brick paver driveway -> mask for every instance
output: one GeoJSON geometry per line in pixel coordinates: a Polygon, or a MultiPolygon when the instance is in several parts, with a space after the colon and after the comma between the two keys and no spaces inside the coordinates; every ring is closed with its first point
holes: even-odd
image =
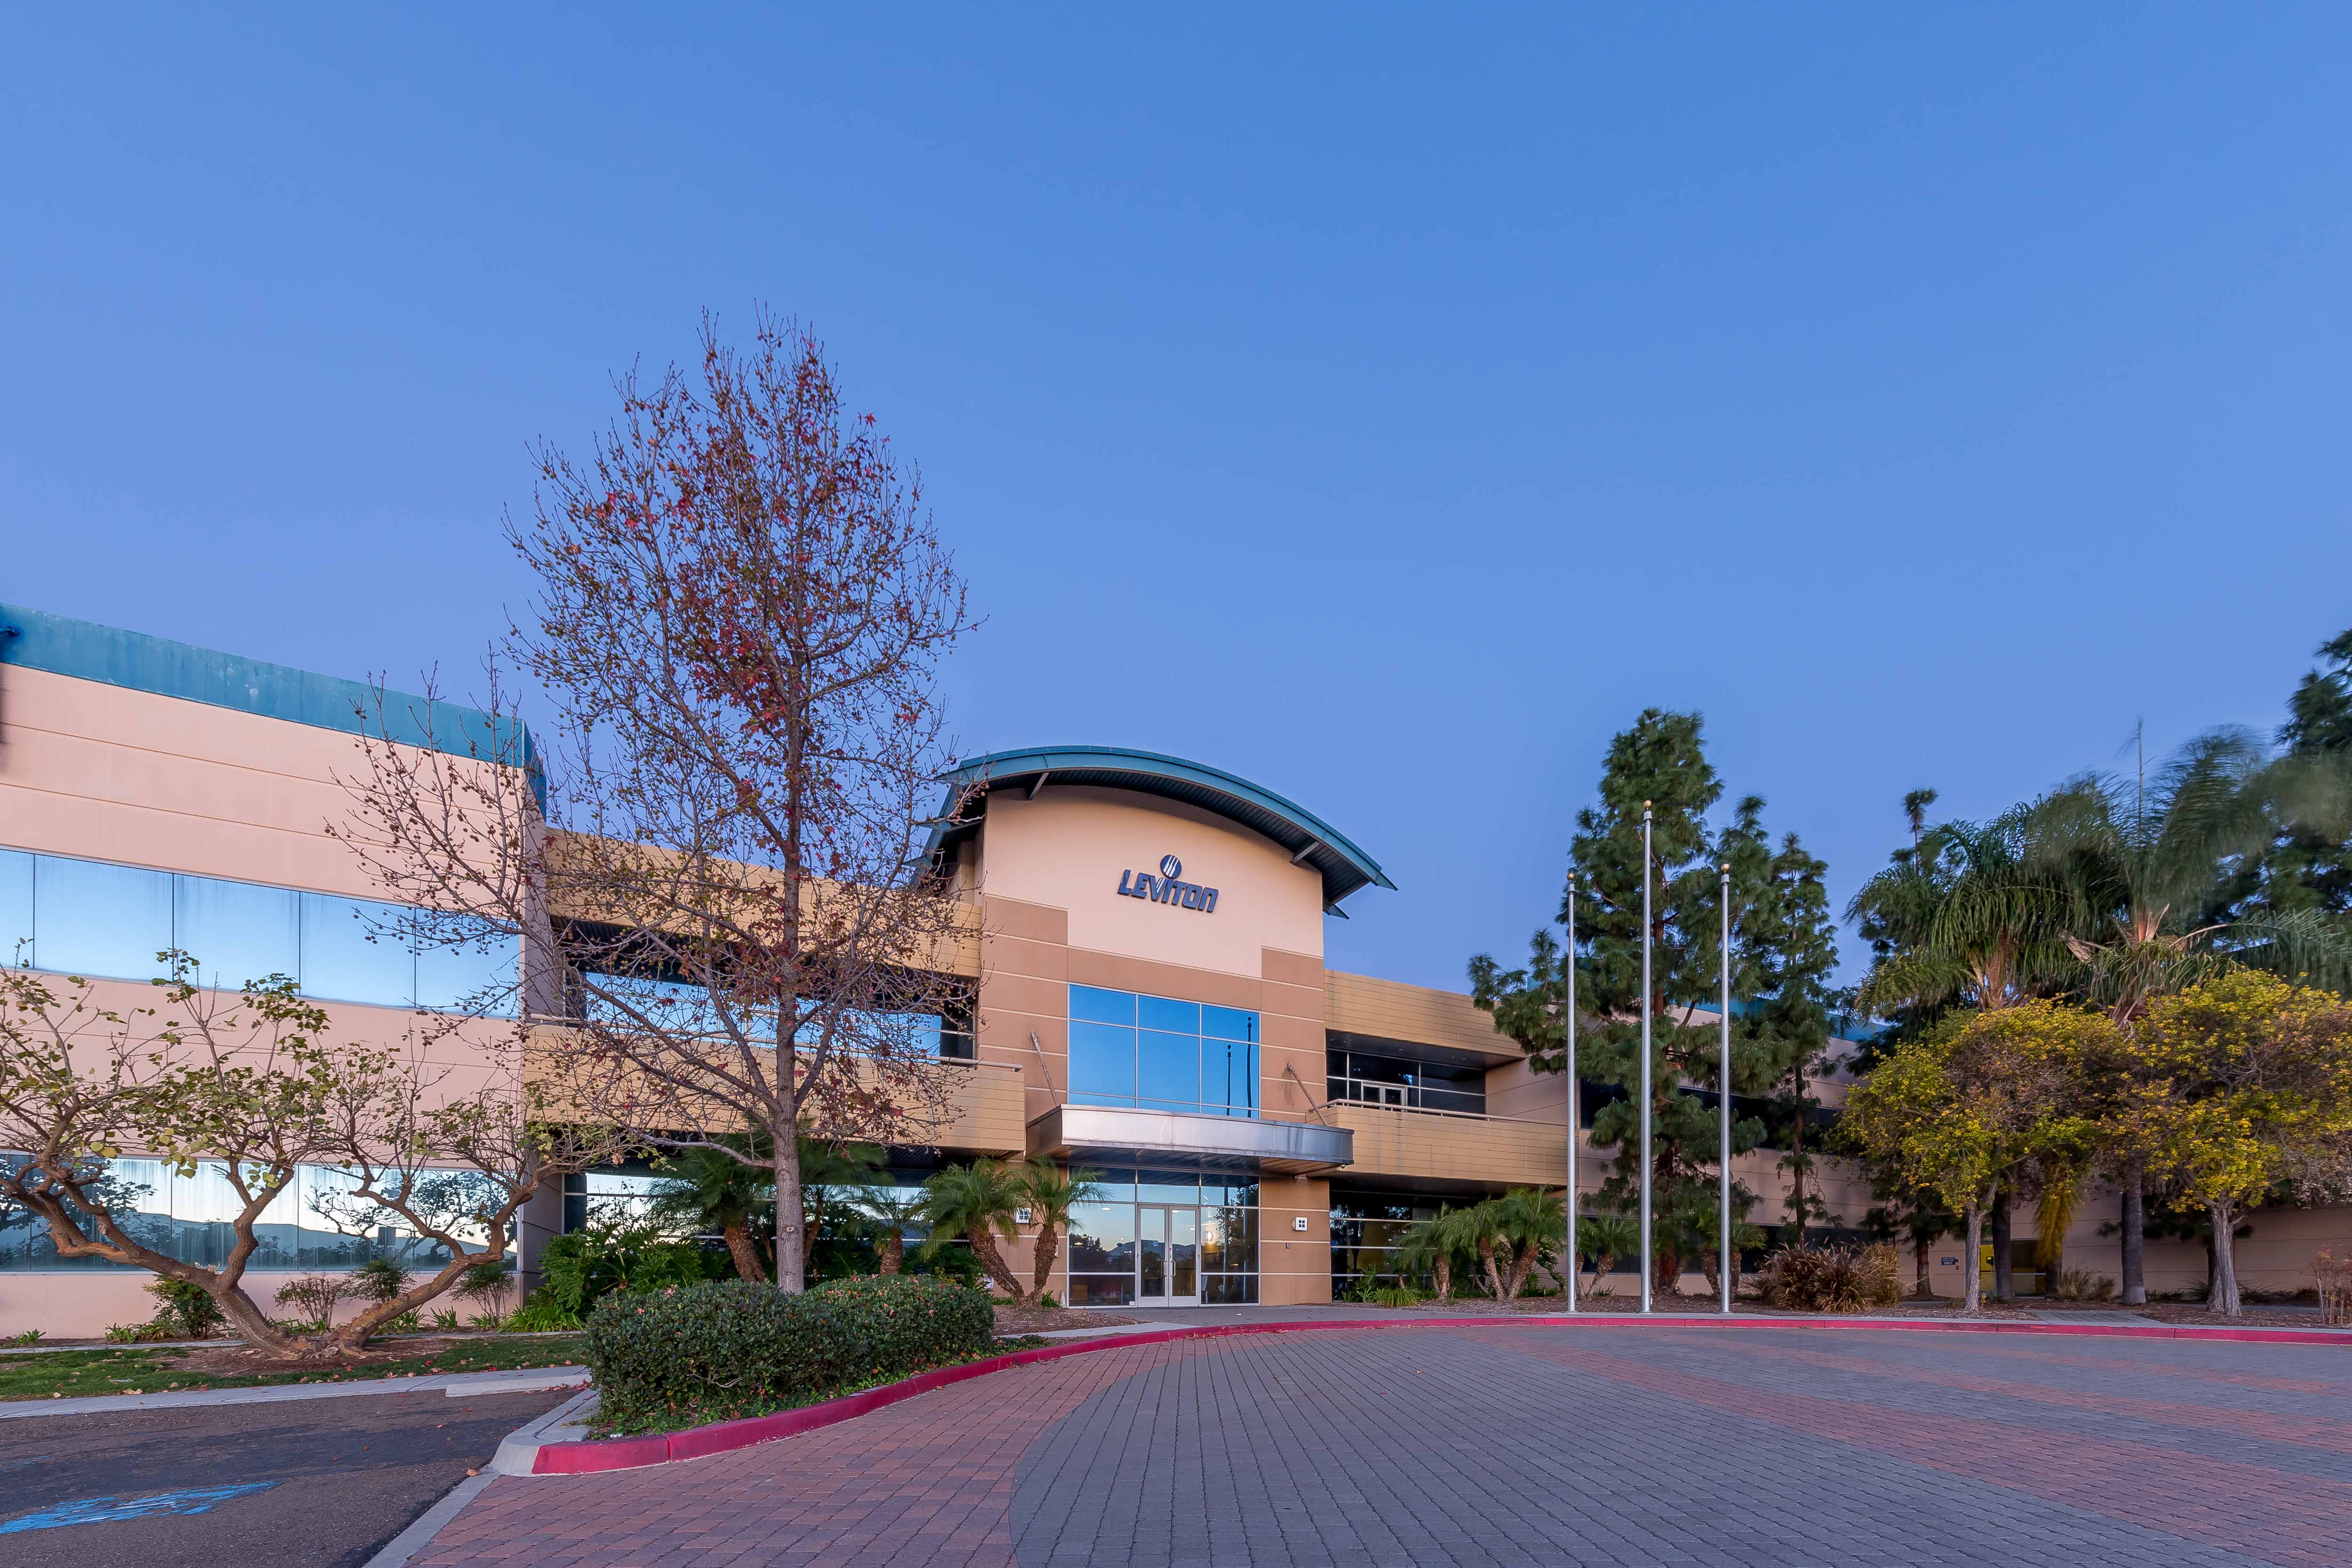
{"type": "Polygon", "coordinates": [[[436,1564],[957,1564],[1834,1563],[2346,1564],[2352,1554],[2352,1347],[1888,1331],[1500,1324],[1298,1331],[1110,1350],[978,1378],[821,1431],[712,1458],[601,1477],[499,1479],[417,1562],[436,1564]]]}

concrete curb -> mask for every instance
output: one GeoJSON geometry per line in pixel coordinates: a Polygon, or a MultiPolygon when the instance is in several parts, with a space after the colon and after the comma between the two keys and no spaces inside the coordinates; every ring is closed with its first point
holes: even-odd
{"type": "Polygon", "coordinates": [[[2184,1326],[2074,1325],[2016,1321],[1983,1322],[1820,1318],[1562,1314],[1421,1319],[1391,1321],[1342,1320],[1205,1326],[1121,1334],[1032,1349],[927,1372],[899,1382],[797,1409],[648,1436],[538,1444],[529,1473],[535,1476],[590,1474],[642,1468],[732,1451],[837,1424],[936,1389],[1013,1368],[1107,1350],[1182,1341],[1283,1332],[1515,1327],[1783,1329],[1982,1332],[2324,1344],[2352,1349],[2352,1333],[2330,1330],[2255,1329],[2236,1330],[2184,1326]]]}
{"type": "Polygon", "coordinates": [[[589,1372],[580,1365],[555,1368],[428,1374],[340,1383],[291,1384],[254,1387],[113,1394],[57,1399],[18,1399],[0,1402],[0,1421],[80,1414],[160,1409],[201,1405],[270,1403],[297,1400],[439,1391],[455,1397],[527,1392],[586,1383],[589,1372]]]}
{"type": "Polygon", "coordinates": [[[488,1471],[462,1479],[369,1560],[362,1568],[402,1568],[430,1543],[439,1531],[498,1477],[488,1471]]]}
{"type": "Polygon", "coordinates": [[[586,1440],[585,1422],[598,1399],[596,1393],[589,1388],[503,1438],[488,1468],[493,1473],[512,1476],[532,1475],[541,1448],[551,1443],[570,1443],[586,1440]]]}

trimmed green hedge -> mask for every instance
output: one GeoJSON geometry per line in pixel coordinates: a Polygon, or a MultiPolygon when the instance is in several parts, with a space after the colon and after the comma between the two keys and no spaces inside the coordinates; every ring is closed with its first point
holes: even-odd
{"type": "Polygon", "coordinates": [[[993,1345],[993,1310],[986,1293],[933,1277],[898,1276],[836,1280],[795,1297],[739,1279],[639,1295],[611,1295],[598,1301],[586,1321],[585,1358],[601,1394],[600,1425],[621,1432],[664,1428],[765,1413],[979,1355],[993,1345]]]}

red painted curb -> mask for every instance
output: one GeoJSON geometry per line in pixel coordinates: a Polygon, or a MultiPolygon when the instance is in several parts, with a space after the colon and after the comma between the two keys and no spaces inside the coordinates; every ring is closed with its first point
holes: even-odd
{"type": "Polygon", "coordinates": [[[1855,1319],[1849,1320],[1578,1315],[1577,1320],[1537,1316],[1430,1318],[1407,1321],[1336,1320],[1186,1327],[1118,1335],[1027,1350],[926,1372],[889,1384],[774,1415],[714,1424],[665,1435],[542,1445],[537,1452],[532,1475],[578,1475],[632,1468],[731,1451],[845,1421],[935,1389],[1012,1368],[1106,1350],[1186,1340],[1294,1331],[1446,1328],[1794,1329],[1983,1332],[2325,1344],[2352,1348],[2352,1336],[2323,1330],[2212,1328],[2179,1325],[2101,1325],[1993,1321],[1855,1319]]]}

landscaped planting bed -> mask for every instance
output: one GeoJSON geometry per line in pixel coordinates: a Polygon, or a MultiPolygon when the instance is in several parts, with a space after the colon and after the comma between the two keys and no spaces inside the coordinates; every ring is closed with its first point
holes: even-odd
{"type": "Polygon", "coordinates": [[[838,1280],[796,1296],[736,1279],[647,1294],[607,1297],[592,1312],[585,1335],[585,1357],[600,1393],[599,1430],[617,1434],[665,1431],[783,1410],[998,1352],[992,1305],[984,1292],[949,1280],[900,1275],[838,1280]]]}

